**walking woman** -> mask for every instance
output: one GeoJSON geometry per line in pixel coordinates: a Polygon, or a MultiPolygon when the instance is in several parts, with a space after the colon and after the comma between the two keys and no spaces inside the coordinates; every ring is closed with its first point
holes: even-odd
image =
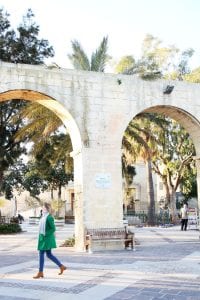
{"type": "Polygon", "coordinates": [[[43,271],[44,267],[44,258],[45,252],[47,257],[55,263],[60,268],[60,272],[57,274],[61,275],[67,268],[52,254],[51,249],[56,248],[56,243],[54,234],[56,229],[55,230],[54,220],[53,216],[50,214],[51,210],[51,205],[48,203],[44,203],[43,210],[43,215],[41,219],[40,218],[39,229],[38,245],[39,255],[39,271],[36,276],[32,277],[35,279],[42,278],[44,277],[43,271]]]}

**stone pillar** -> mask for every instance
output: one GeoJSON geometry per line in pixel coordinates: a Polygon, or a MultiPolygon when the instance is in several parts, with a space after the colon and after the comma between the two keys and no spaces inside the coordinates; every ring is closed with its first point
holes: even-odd
{"type": "Polygon", "coordinates": [[[198,158],[195,158],[195,160],[197,171],[197,179],[196,177],[197,183],[197,192],[198,208],[198,213],[200,210],[200,157],[196,157],[198,158]]]}
{"type": "Polygon", "coordinates": [[[74,163],[74,192],[75,196],[74,203],[75,226],[75,247],[76,251],[84,251],[84,227],[85,229],[83,215],[84,214],[83,207],[83,197],[84,199],[83,190],[83,174],[82,155],[82,151],[81,149],[75,152],[74,150],[71,154],[71,157],[73,157],[74,163]]]}
{"type": "MultiPolygon", "coordinates": [[[[83,169],[77,172],[83,172],[83,185],[77,183],[75,175],[75,227],[76,245],[75,247],[77,251],[84,251],[84,228],[110,228],[114,227],[118,228],[123,226],[123,210],[122,187],[121,160],[121,154],[119,150],[111,149],[102,149],[102,147],[97,148],[85,147],[79,155],[74,157],[75,171],[81,154],[82,158],[83,164],[83,169]]],[[[119,249],[119,242],[116,248],[119,249]]]]}

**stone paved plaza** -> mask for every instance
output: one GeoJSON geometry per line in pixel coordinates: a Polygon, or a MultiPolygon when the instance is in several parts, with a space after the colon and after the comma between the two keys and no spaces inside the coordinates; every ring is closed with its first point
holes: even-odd
{"type": "MultiPolygon", "coordinates": [[[[58,268],[50,261],[46,259],[45,270],[45,279],[32,280],[32,276],[36,274],[38,269],[38,260],[36,247],[37,243],[37,225],[29,225],[25,223],[22,225],[25,232],[15,235],[0,235],[0,300],[57,299],[84,300],[88,299],[101,300],[123,300],[127,299],[144,300],[168,299],[180,300],[186,300],[200,299],[200,248],[199,231],[194,230],[180,231],[180,226],[165,228],[135,228],[136,237],[139,244],[134,252],[130,250],[118,251],[96,252],[92,254],[84,253],[78,253],[69,248],[59,247],[54,250],[54,254],[69,268],[62,276],[58,276],[58,268]]],[[[67,237],[73,236],[73,225],[66,225],[62,228],[58,228],[57,233],[57,242],[59,246],[67,237]]]]}

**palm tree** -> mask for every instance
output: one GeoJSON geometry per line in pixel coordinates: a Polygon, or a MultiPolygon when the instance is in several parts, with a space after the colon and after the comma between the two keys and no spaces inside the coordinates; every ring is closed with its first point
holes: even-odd
{"type": "Polygon", "coordinates": [[[132,158],[135,162],[138,158],[142,158],[146,162],[147,177],[147,187],[148,209],[148,221],[149,225],[155,225],[155,202],[153,181],[152,170],[152,157],[156,156],[157,150],[157,141],[154,136],[153,132],[161,130],[161,120],[159,116],[154,114],[148,114],[144,113],[139,115],[131,121],[125,132],[124,137],[122,143],[124,151],[125,157],[127,152],[132,158]]]}
{"type": "MultiPolygon", "coordinates": [[[[123,144],[126,150],[130,152],[135,158],[142,157],[146,162],[149,176],[148,185],[149,207],[153,207],[152,184],[152,171],[156,173],[161,179],[165,188],[166,198],[166,205],[170,208],[172,220],[176,221],[176,199],[175,194],[179,186],[190,178],[189,174],[195,172],[193,164],[193,157],[195,154],[195,148],[189,135],[180,124],[164,116],[156,114],[141,114],[132,120],[127,129],[124,136],[123,144]]],[[[154,214],[149,212],[149,216],[154,214]]]]}
{"type": "Polygon", "coordinates": [[[129,188],[133,181],[133,178],[136,174],[135,168],[132,164],[132,159],[131,161],[128,157],[128,153],[126,151],[126,154],[124,149],[122,156],[122,176],[124,180],[123,186],[124,184],[123,192],[124,190],[124,198],[123,196],[124,202],[124,213],[127,213],[127,202],[129,194],[129,188]]]}
{"type": "Polygon", "coordinates": [[[71,40],[73,53],[68,55],[69,58],[72,63],[73,67],[78,70],[83,70],[99,72],[104,72],[106,64],[110,57],[109,57],[107,53],[108,49],[108,37],[104,37],[102,41],[96,51],[92,53],[91,58],[92,59],[89,59],[78,40],[71,40]]]}
{"type": "MultiPolygon", "coordinates": [[[[44,149],[45,145],[48,143],[50,138],[56,133],[63,132],[64,128],[62,121],[57,117],[55,113],[43,106],[35,102],[30,102],[20,111],[20,115],[18,117],[26,119],[26,125],[21,129],[18,132],[15,136],[15,139],[24,141],[33,142],[33,145],[31,150],[31,154],[35,156],[39,152],[44,149]]],[[[67,173],[72,171],[72,160],[70,156],[70,152],[72,151],[72,146],[70,137],[68,133],[63,135],[61,142],[56,142],[54,146],[56,147],[56,151],[52,157],[52,165],[57,163],[57,161],[63,157],[65,158],[65,168],[67,173]]]]}
{"type": "Polygon", "coordinates": [[[125,147],[126,151],[133,154],[135,162],[138,157],[139,157],[143,158],[146,163],[147,173],[147,189],[148,209],[148,223],[152,225],[154,224],[155,206],[153,180],[152,176],[151,159],[151,150],[148,144],[147,138],[143,137],[140,136],[140,132],[135,128],[134,124],[130,124],[133,126],[129,126],[126,131],[123,140],[123,147],[125,147]],[[134,150],[129,150],[134,147],[134,150]]]}
{"type": "MultiPolygon", "coordinates": [[[[63,125],[61,120],[52,111],[41,105],[36,102],[30,102],[21,110],[19,114],[16,118],[26,119],[26,125],[19,130],[15,136],[16,140],[28,141],[32,141],[34,143],[32,153],[36,153],[40,151],[46,142],[46,140],[51,134],[56,132],[63,125]]],[[[15,118],[13,118],[13,122],[15,122],[15,118]]]]}

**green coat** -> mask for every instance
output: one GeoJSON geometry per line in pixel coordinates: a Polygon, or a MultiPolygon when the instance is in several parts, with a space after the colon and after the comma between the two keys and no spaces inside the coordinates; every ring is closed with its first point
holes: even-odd
{"type": "Polygon", "coordinates": [[[52,215],[48,215],[47,219],[46,220],[45,235],[41,234],[39,234],[38,243],[38,250],[49,250],[57,247],[56,244],[55,237],[54,233],[56,230],[54,222],[54,217],[53,219],[52,215]]]}

